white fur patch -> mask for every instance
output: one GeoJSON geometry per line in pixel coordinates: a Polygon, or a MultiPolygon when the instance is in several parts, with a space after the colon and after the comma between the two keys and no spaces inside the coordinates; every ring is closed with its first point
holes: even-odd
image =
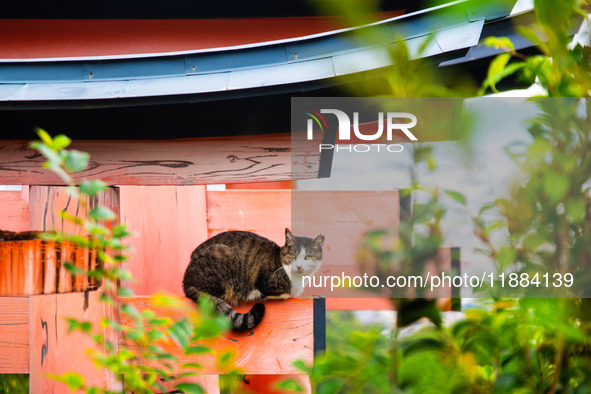
{"type": "Polygon", "coordinates": [[[304,292],[303,276],[307,276],[312,277],[317,271],[320,267],[322,263],[321,261],[313,260],[312,259],[308,260],[305,259],[307,252],[302,249],[294,261],[292,261],[291,268],[291,273],[290,277],[292,285],[291,292],[292,297],[298,297],[304,292]],[[301,266],[301,270],[297,268],[301,266]]]}
{"type": "Polygon", "coordinates": [[[262,294],[258,289],[256,289],[251,291],[247,298],[247,301],[256,300],[261,298],[262,294]]]}
{"type": "Polygon", "coordinates": [[[291,272],[292,274],[291,269],[291,265],[282,265],[282,266],[286,273],[289,278],[291,279],[291,272]]]}

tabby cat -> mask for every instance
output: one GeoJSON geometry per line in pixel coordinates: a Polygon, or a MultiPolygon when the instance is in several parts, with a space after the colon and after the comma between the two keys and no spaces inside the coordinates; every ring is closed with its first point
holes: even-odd
{"type": "Polygon", "coordinates": [[[218,311],[232,321],[232,329],[236,331],[250,330],[258,325],[264,316],[265,308],[263,303],[256,303],[248,313],[241,314],[235,311],[228,303],[236,304],[240,302],[256,300],[285,299],[301,295],[304,289],[302,281],[302,276],[313,276],[322,263],[322,248],[325,236],[319,235],[315,239],[294,236],[289,229],[285,229],[285,245],[281,247],[271,240],[250,232],[242,231],[230,231],[219,234],[200,244],[193,252],[183,279],[183,287],[186,297],[196,301],[201,293],[208,294],[213,300],[218,311]]]}

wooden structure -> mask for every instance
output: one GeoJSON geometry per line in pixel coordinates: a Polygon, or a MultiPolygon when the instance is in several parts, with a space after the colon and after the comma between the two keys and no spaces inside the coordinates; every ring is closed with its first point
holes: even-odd
{"type": "MultiPolygon", "coordinates": [[[[71,231],[56,212],[65,209],[75,213],[76,204],[69,199],[58,178],[41,167],[42,158],[27,145],[36,126],[74,138],[73,148],[91,153],[91,165],[75,179],[98,177],[112,186],[101,197],[138,236],[130,241],[136,251],[128,266],[138,281],[132,285],[139,297],[120,301],[151,308],[143,296],[162,290],[181,296],[181,278],[192,250],[209,236],[228,229],[250,230],[283,244],[283,227],[293,227],[294,232],[307,235],[323,232],[327,238],[323,275],[359,273],[352,260],[355,244],[364,232],[380,226],[397,229],[399,200],[397,192],[299,195],[296,200],[288,190],[230,190],[223,192],[207,191],[205,185],[286,182],[325,176],[317,144],[324,138],[318,133],[309,145],[291,145],[289,108],[291,96],[306,96],[311,89],[317,97],[342,94],[333,87],[344,82],[344,76],[355,76],[348,83],[379,79],[383,68],[394,64],[388,53],[403,39],[414,58],[428,57],[434,63],[462,57],[478,43],[483,26],[510,13],[506,4],[477,7],[458,0],[424,10],[425,2],[385,1],[386,8],[369,17],[377,23],[343,30],[341,14],[318,18],[304,1],[283,2],[263,1],[257,6],[237,0],[221,3],[182,2],[191,9],[181,9],[178,2],[163,3],[154,0],[101,4],[83,0],[75,7],[35,0],[24,3],[12,2],[0,12],[0,30],[6,39],[0,44],[0,103],[4,130],[0,142],[0,185],[24,185],[22,192],[0,192],[0,229],[13,231],[50,230],[71,231]],[[348,221],[337,226],[319,218],[341,209],[348,221]],[[361,31],[380,40],[367,46],[355,37],[361,31]],[[313,210],[297,209],[297,204],[309,204],[313,210]],[[291,216],[294,205],[299,215],[291,216]]],[[[113,310],[100,303],[98,290],[79,293],[0,298],[0,373],[29,373],[32,393],[59,392],[64,388],[47,378],[45,373],[80,372],[92,383],[110,387],[114,379],[105,371],[96,371],[82,351],[93,344],[81,335],[68,336],[65,315],[98,323],[104,316],[115,318],[113,310]]],[[[313,291],[304,299],[270,303],[264,323],[253,335],[223,338],[241,349],[241,364],[250,375],[295,373],[290,363],[296,358],[313,361],[314,352],[322,348],[322,302],[312,300],[313,291]],[[269,337],[288,351],[269,357],[258,345],[269,337]]],[[[389,302],[377,298],[370,302],[327,298],[327,309],[390,308],[389,302]]],[[[455,261],[449,249],[441,251],[440,264],[449,266],[455,261]]],[[[217,391],[214,377],[203,378],[210,392],[217,391]]],[[[250,386],[259,388],[269,382],[252,377],[250,386]]],[[[118,344],[113,332],[105,329],[103,334],[118,344]]],[[[341,292],[342,297],[358,294],[341,292]]]]}
{"type": "MultiPolygon", "coordinates": [[[[153,306],[145,296],[162,290],[182,297],[181,280],[191,252],[196,245],[219,232],[235,229],[254,231],[283,244],[285,227],[301,228],[309,236],[321,231],[327,236],[324,265],[319,275],[336,275],[342,272],[352,275],[361,273],[354,262],[355,245],[366,231],[378,228],[398,228],[399,214],[398,192],[303,192],[284,190],[243,190],[209,191],[203,186],[145,186],[123,185],[109,190],[100,200],[120,214],[120,220],[128,224],[137,234],[130,242],[135,251],[127,265],[138,281],[130,284],[139,296],[119,301],[136,305],[140,310],[148,308],[174,317],[176,312],[153,306]],[[306,217],[292,217],[292,208],[299,203],[307,205],[306,217]],[[331,218],[340,213],[348,222],[337,225],[321,220],[326,215],[331,218]]],[[[85,337],[67,337],[64,317],[71,316],[97,322],[112,312],[98,301],[98,292],[3,298],[0,302],[0,335],[8,339],[0,343],[0,373],[30,373],[31,392],[46,392],[52,387],[59,391],[60,385],[44,378],[42,373],[76,371],[92,377],[94,383],[108,385],[111,377],[105,373],[99,374],[85,359],[82,349],[91,345],[85,337]]],[[[291,364],[297,358],[312,363],[314,352],[323,347],[323,300],[310,297],[323,289],[308,289],[303,299],[270,302],[265,320],[254,334],[231,334],[222,340],[238,349],[238,366],[250,375],[267,374],[283,375],[297,373],[291,364]],[[268,348],[269,341],[289,347],[289,351],[275,352],[272,356],[261,349],[268,348]]],[[[69,199],[64,188],[48,186],[23,187],[23,191],[0,192],[0,218],[9,217],[12,230],[47,229],[72,230],[58,217],[58,210],[66,208],[73,213],[77,207],[69,199]]],[[[326,309],[391,309],[389,300],[378,298],[359,298],[373,295],[339,289],[338,299],[326,293],[326,309]]],[[[215,392],[215,366],[206,362],[202,383],[215,392]]],[[[441,260],[451,265],[450,249],[441,250],[441,260]]],[[[260,387],[262,381],[252,376],[248,380],[253,387],[260,387]]]]}

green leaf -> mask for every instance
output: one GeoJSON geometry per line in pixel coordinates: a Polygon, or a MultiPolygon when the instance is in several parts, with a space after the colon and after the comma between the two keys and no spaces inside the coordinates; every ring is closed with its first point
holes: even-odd
{"type": "Polygon", "coordinates": [[[55,380],[64,383],[68,386],[71,391],[76,391],[81,389],[85,386],[85,381],[83,376],[77,373],[65,373],[61,375],[56,375],[50,374],[50,377],[55,380]]]}
{"type": "Polygon", "coordinates": [[[494,80],[496,76],[502,72],[505,68],[509,61],[512,56],[508,53],[504,53],[499,55],[490,63],[487,75],[487,79],[494,80]]]}
{"type": "Polygon", "coordinates": [[[112,232],[114,237],[122,238],[133,234],[127,230],[127,226],[125,224],[121,224],[116,226],[112,229],[112,232]]]}
{"type": "Polygon", "coordinates": [[[183,320],[176,322],[169,328],[170,336],[181,348],[185,349],[189,346],[191,331],[188,324],[187,319],[183,319],[183,320]]]}
{"type": "Polygon", "coordinates": [[[175,389],[184,392],[182,393],[195,394],[200,394],[205,393],[205,392],[201,385],[193,383],[181,383],[176,386],[175,389]]]}
{"type": "Polygon", "coordinates": [[[312,367],[306,365],[304,361],[302,360],[297,360],[293,362],[293,366],[300,371],[306,373],[306,374],[310,374],[312,370],[312,367]]]}
{"type": "Polygon", "coordinates": [[[70,214],[64,210],[63,209],[60,213],[60,217],[63,219],[76,224],[79,225],[83,225],[84,223],[83,219],[77,217],[70,214]]]}
{"type": "Polygon", "coordinates": [[[82,152],[75,150],[71,150],[67,152],[65,159],[65,165],[68,170],[72,172],[78,172],[83,170],[87,167],[89,160],[89,153],[82,152]]]}
{"type": "Polygon", "coordinates": [[[153,318],[148,320],[148,325],[153,326],[164,326],[169,325],[172,321],[173,320],[169,318],[165,318],[155,317],[153,318]]]}
{"type": "Polygon", "coordinates": [[[586,203],[584,198],[578,198],[576,199],[567,201],[565,205],[567,215],[572,222],[576,224],[580,223],[584,221],[586,217],[586,203]]]}
{"type": "Polygon", "coordinates": [[[36,128],[36,130],[35,130],[37,134],[41,140],[47,147],[52,148],[53,146],[53,140],[51,136],[44,130],[40,128],[36,128]]]}
{"type": "Polygon", "coordinates": [[[117,291],[118,296],[125,297],[130,297],[134,295],[133,291],[129,288],[125,287],[119,287],[117,291]]]}
{"type": "Polygon", "coordinates": [[[203,366],[197,363],[186,363],[182,365],[182,369],[190,368],[201,369],[203,368],[203,366]]]}
{"type": "Polygon", "coordinates": [[[103,182],[99,180],[93,180],[89,181],[84,181],[79,184],[80,193],[90,196],[94,196],[103,191],[107,188],[107,185],[103,182]]]}
{"type": "Polygon", "coordinates": [[[507,269],[505,268],[512,266],[516,262],[517,258],[517,251],[510,247],[503,247],[498,250],[497,256],[497,260],[502,270],[507,269]]]}
{"type": "Polygon", "coordinates": [[[571,185],[571,179],[567,175],[555,173],[556,172],[549,171],[544,174],[543,181],[543,187],[545,193],[554,204],[560,201],[565,197],[569,190],[571,185]]]}
{"type": "Polygon", "coordinates": [[[113,211],[106,207],[102,206],[98,206],[90,211],[89,214],[90,218],[97,221],[100,220],[110,220],[115,219],[116,216],[113,211]]]}
{"type": "Polygon", "coordinates": [[[546,240],[544,236],[536,232],[537,233],[532,233],[527,235],[523,240],[523,246],[528,249],[532,251],[536,250],[542,245],[546,242],[546,240]]]}
{"type": "Polygon", "coordinates": [[[62,134],[61,134],[54,137],[53,142],[53,149],[58,150],[64,149],[65,148],[69,146],[71,142],[71,139],[66,136],[62,134]]]}
{"type": "Polygon", "coordinates": [[[234,354],[233,353],[232,351],[225,351],[218,356],[218,363],[221,365],[225,365],[231,362],[234,354]]]}
{"type": "Polygon", "coordinates": [[[417,352],[422,351],[438,351],[444,349],[444,342],[439,339],[430,337],[425,337],[417,339],[404,343],[402,347],[405,358],[406,357],[417,352]]]}
{"type": "Polygon", "coordinates": [[[138,317],[140,316],[139,312],[135,306],[131,304],[122,304],[121,307],[121,311],[126,314],[133,317],[138,317]]]}
{"type": "Polygon", "coordinates": [[[185,354],[187,355],[196,354],[196,355],[200,354],[209,353],[211,352],[211,348],[207,346],[202,345],[198,345],[196,346],[190,347],[186,352],[185,354]]]}
{"type": "Polygon", "coordinates": [[[299,393],[304,392],[304,390],[301,386],[296,380],[292,379],[288,379],[280,382],[275,385],[275,388],[282,390],[284,390],[290,392],[299,393]]]}
{"type": "Polygon", "coordinates": [[[513,44],[509,38],[505,37],[499,37],[491,36],[484,39],[484,45],[491,47],[493,47],[496,49],[511,50],[511,51],[515,50],[515,48],[513,44]]]}
{"type": "Polygon", "coordinates": [[[453,199],[461,204],[465,206],[466,204],[466,199],[464,195],[458,192],[450,190],[444,190],[445,194],[446,194],[453,199]]]}

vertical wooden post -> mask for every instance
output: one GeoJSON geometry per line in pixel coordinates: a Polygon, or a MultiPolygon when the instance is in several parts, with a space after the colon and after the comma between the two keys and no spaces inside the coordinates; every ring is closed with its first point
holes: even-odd
{"type": "Polygon", "coordinates": [[[199,244],[207,239],[207,216],[205,186],[120,186],[120,200],[121,222],[126,224],[136,234],[129,242],[134,251],[126,265],[137,282],[130,285],[137,295],[149,295],[161,290],[177,295],[184,295],[181,282],[192,252],[199,244]]]}
{"type": "MultiPolygon", "coordinates": [[[[88,385],[94,385],[111,389],[115,389],[115,380],[107,370],[98,370],[88,358],[86,349],[93,348],[94,344],[88,336],[80,332],[68,333],[68,324],[65,317],[70,317],[91,322],[96,329],[117,347],[117,334],[111,330],[99,328],[103,317],[116,319],[116,310],[99,301],[100,290],[81,293],[42,295],[30,297],[30,393],[67,392],[67,387],[48,378],[47,374],[61,374],[67,372],[75,372],[82,375],[88,385]]],[[[33,186],[30,190],[30,230],[55,230],[78,234],[82,231],[70,223],[61,219],[60,211],[64,210],[73,215],[82,216],[83,213],[77,201],[70,197],[66,187],[33,186]]],[[[110,208],[118,214],[118,197],[116,189],[110,188],[95,198],[86,201],[89,206],[99,204],[110,208]]],[[[114,223],[106,223],[108,227],[114,223]]]]}

